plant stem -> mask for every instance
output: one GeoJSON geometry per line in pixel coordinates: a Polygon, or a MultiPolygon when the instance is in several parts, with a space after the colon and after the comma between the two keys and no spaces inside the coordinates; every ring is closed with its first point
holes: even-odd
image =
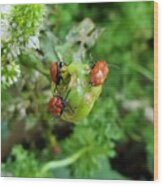
{"type": "Polygon", "coordinates": [[[83,155],[88,149],[89,148],[84,148],[80,150],[74,154],[67,158],[62,160],[56,161],[51,161],[47,163],[42,167],[41,172],[44,173],[51,169],[55,169],[60,167],[64,167],[69,165],[73,163],[83,155]]]}
{"type": "Polygon", "coordinates": [[[28,68],[37,70],[39,72],[43,75],[47,77],[49,79],[50,79],[50,75],[48,70],[46,70],[42,63],[41,62],[41,61],[37,56],[32,53],[31,52],[30,56],[27,54],[21,55],[20,58],[21,62],[20,64],[28,68]]]}

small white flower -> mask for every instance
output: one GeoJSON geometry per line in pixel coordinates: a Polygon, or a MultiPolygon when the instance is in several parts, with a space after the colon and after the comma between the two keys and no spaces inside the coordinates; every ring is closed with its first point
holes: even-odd
{"type": "Polygon", "coordinates": [[[14,28],[16,28],[17,24],[16,26],[16,23],[13,23],[12,26],[14,28]]]}
{"type": "Polygon", "coordinates": [[[7,77],[3,76],[2,75],[1,80],[4,84],[6,82],[6,78],[7,77]]]}
{"type": "Polygon", "coordinates": [[[17,53],[18,56],[20,54],[20,50],[19,46],[16,46],[15,49],[17,53]]]}
{"type": "Polygon", "coordinates": [[[15,43],[10,49],[13,56],[14,57],[16,58],[20,53],[20,49],[19,48],[15,43]]]}
{"type": "Polygon", "coordinates": [[[2,41],[4,41],[8,40],[10,36],[9,29],[9,24],[7,20],[5,19],[1,19],[0,35],[2,41]]]}
{"type": "Polygon", "coordinates": [[[27,48],[31,48],[38,49],[39,47],[39,40],[37,36],[30,36],[28,42],[26,46],[27,48]]]}
{"type": "Polygon", "coordinates": [[[12,70],[12,66],[11,65],[7,65],[7,70],[10,71],[12,70]]]}
{"type": "Polygon", "coordinates": [[[15,50],[14,51],[14,47],[11,51],[12,54],[15,59],[17,56],[17,54],[15,50]]]}
{"type": "Polygon", "coordinates": [[[0,5],[0,13],[5,14],[9,14],[11,9],[12,5],[0,5]]]}

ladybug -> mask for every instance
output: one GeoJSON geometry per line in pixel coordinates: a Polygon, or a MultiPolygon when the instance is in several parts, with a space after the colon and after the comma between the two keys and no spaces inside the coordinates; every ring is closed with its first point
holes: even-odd
{"type": "Polygon", "coordinates": [[[62,79],[61,73],[61,69],[63,66],[63,62],[55,62],[54,64],[53,62],[50,68],[50,73],[52,81],[57,85],[59,84],[61,79],[62,79]]]}
{"type": "Polygon", "coordinates": [[[61,116],[61,115],[63,111],[63,109],[65,105],[63,100],[62,97],[58,96],[55,96],[51,98],[49,102],[48,107],[49,112],[50,112],[55,115],[57,116],[61,116]]]}
{"type": "Polygon", "coordinates": [[[103,84],[106,78],[109,71],[109,70],[105,61],[97,61],[99,62],[95,63],[91,70],[90,75],[90,82],[92,86],[98,86],[103,84]]]}

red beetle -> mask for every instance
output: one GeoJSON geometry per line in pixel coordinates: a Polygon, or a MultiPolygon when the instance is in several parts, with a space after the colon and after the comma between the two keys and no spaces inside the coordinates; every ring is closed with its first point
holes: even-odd
{"type": "Polygon", "coordinates": [[[98,61],[93,67],[90,73],[90,81],[92,86],[98,86],[103,84],[106,78],[109,71],[109,70],[105,61],[98,61]]]}
{"type": "Polygon", "coordinates": [[[55,96],[51,98],[48,105],[49,112],[50,112],[55,115],[58,116],[60,116],[61,115],[63,111],[64,105],[63,99],[59,96],[55,96]]]}
{"type": "Polygon", "coordinates": [[[61,73],[60,72],[63,65],[63,63],[61,62],[55,62],[54,64],[53,62],[50,68],[50,74],[53,81],[57,86],[62,78],[61,75],[61,73]]]}

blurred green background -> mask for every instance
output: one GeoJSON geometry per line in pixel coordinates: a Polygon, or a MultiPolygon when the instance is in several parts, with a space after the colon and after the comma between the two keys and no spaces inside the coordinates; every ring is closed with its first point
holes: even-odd
{"type": "Polygon", "coordinates": [[[46,69],[55,57],[54,53],[51,49],[53,44],[57,47],[62,56],[67,55],[66,60],[69,61],[71,57],[63,49],[67,41],[65,38],[70,30],[84,19],[89,17],[95,24],[97,29],[104,29],[94,46],[88,49],[86,55],[86,62],[89,62],[89,55],[93,57],[94,61],[103,59],[107,62],[110,70],[108,78],[104,85],[102,93],[88,117],[75,126],[72,124],[60,121],[56,118],[52,118],[47,111],[47,104],[50,97],[50,83],[48,79],[37,71],[37,68],[30,66],[30,61],[38,61],[29,54],[20,57],[17,62],[21,64],[22,76],[18,83],[7,89],[2,89],[2,172],[4,176],[37,177],[72,178],[117,179],[153,180],[153,160],[154,156],[153,147],[154,140],[153,127],[154,85],[154,50],[153,46],[154,12],[154,2],[126,2],[124,3],[97,3],[46,5],[45,21],[40,34],[41,49],[33,54],[42,55],[45,57],[40,64],[46,69]],[[41,171],[42,167],[46,167],[49,162],[67,160],[73,160],[70,164],[58,167],[55,166],[47,171],[41,171]],[[88,149],[75,160],[73,154],[80,154],[82,149],[88,149]],[[54,43],[52,39],[48,40],[47,33],[53,35],[54,43]]]}

